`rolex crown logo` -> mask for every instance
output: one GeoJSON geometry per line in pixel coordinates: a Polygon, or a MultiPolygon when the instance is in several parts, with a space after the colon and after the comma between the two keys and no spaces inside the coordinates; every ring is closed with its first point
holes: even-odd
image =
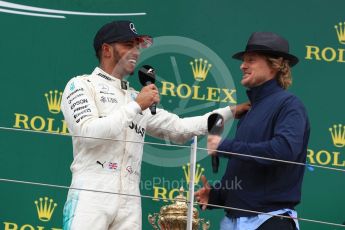
{"type": "Polygon", "coordinates": [[[49,95],[48,93],[45,93],[44,95],[46,98],[49,112],[50,112],[54,114],[58,114],[60,111],[61,107],[62,93],[57,90],[51,91],[53,90],[49,91],[49,95]]]}
{"type": "Polygon", "coordinates": [[[194,62],[190,62],[195,80],[200,81],[204,81],[206,78],[209,71],[212,66],[212,64],[208,64],[208,61],[201,58],[199,59],[195,59],[194,62]]]}
{"type": "Polygon", "coordinates": [[[335,25],[336,33],[337,31],[338,40],[341,44],[345,44],[345,22],[343,23],[341,22],[340,21],[338,25],[335,25]]]}
{"type": "MultiPolygon", "coordinates": [[[[198,184],[204,171],[204,168],[201,168],[200,164],[197,164],[195,175],[195,179],[194,183],[195,185],[198,184]]],[[[185,165],[182,167],[184,172],[185,178],[188,185],[190,181],[190,163],[188,163],[187,166],[185,165]]]]}
{"type": "Polygon", "coordinates": [[[345,145],[345,126],[338,124],[338,126],[334,124],[332,128],[329,128],[329,130],[331,133],[332,138],[333,142],[333,144],[337,147],[344,147],[345,145]]]}
{"type": "Polygon", "coordinates": [[[45,222],[50,221],[50,220],[55,209],[57,205],[57,203],[53,203],[53,199],[49,199],[48,197],[44,197],[44,199],[40,197],[38,202],[37,200],[33,203],[35,203],[37,209],[38,217],[40,220],[45,222]]]}

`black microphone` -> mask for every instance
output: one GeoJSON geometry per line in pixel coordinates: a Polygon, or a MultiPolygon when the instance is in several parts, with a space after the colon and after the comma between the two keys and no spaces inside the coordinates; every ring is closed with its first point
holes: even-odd
{"type": "MultiPolygon", "coordinates": [[[[216,113],[212,113],[208,118],[208,133],[212,135],[221,135],[222,131],[223,133],[224,125],[224,119],[221,114],[216,113]]],[[[213,173],[217,173],[218,172],[219,164],[219,157],[217,156],[212,156],[212,167],[213,173]]]]}
{"type": "MultiPolygon", "coordinates": [[[[138,74],[140,82],[143,86],[148,86],[146,85],[154,84],[155,82],[155,71],[153,67],[149,65],[144,65],[139,69],[138,74]]],[[[153,103],[149,108],[150,110],[152,115],[155,115],[156,113],[156,103],[153,103]]]]}

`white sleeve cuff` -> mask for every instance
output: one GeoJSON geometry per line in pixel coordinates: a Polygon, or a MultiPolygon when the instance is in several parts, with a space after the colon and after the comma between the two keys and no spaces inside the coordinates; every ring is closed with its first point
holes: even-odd
{"type": "Polygon", "coordinates": [[[127,104],[127,107],[134,112],[136,113],[134,114],[137,114],[141,112],[142,112],[141,108],[137,102],[135,101],[131,101],[131,102],[127,104]]]}
{"type": "Polygon", "coordinates": [[[216,112],[222,115],[225,120],[226,121],[231,120],[229,119],[233,118],[233,116],[230,106],[226,106],[226,107],[215,110],[214,112],[216,112]]]}

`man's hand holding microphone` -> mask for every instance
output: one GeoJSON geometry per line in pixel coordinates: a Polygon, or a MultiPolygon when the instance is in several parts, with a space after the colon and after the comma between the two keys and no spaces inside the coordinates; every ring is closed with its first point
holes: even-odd
{"type": "Polygon", "coordinates": [[[137,96],[136,101],[138,103],[142,110],[143,111],[148,108],[152,105],[154,104],[158,104],[160,100],[158,89],[154,84],[149,84],[151,85],[144,86],[140,92],[137,96]]]}
{"type": "Polygon", "coordinates": [[[156,106],[159,102],[160,100],[158,88],[154,85],[155,81],[155,72],[154,68],[148,65],[145,65],[139,69],[138,73],[140,82],[144,86],[140,92],[137,96],[136,101],[139,105],[140,106],[142,111],[143,111],[148,108],[150,108],[151,114],[154,115],[156,114],[156,106]]]}
{"type": "MultiPolygon", "coordinates": [[[[210,121],[208,125],[209,132],[207,144],[208,154],[214,156],[216,155],[216,151],[219,145],[221,140],[221,135],[220,137],[221,132],[217,128],[217,124],[215,123],[210,124],[210,121]],[[211,131],[210,133],[210,131],[213,127],[213,132],[211,131]]],[[[251,106],[250,102],[246,102],[235,106],[230,106],[230,109],[235,119],[239,119],[248,112],[251,107],[251,106]]]]}

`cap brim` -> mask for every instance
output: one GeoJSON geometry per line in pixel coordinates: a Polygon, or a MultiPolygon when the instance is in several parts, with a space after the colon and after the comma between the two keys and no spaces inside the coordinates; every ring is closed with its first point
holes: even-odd
{"type": "Polygon", "coordinates": [[[149,48],[153,43],[153,38],[151,36],[145,35],[141,35],[136,38],[139,40],[140,48],[149,48]]]}
{"type": "Polygon", "coordinates": [[[295,66],[299,61],[299,60],[296,56],[286,53],[277,51],[267,50],[260,50],[260,49],[258,50],[245,51],[239,52],[237,53],[232,56],[232,58],[240,60],[243,60],[243,55],[246,53],[250,53],[252,52],[257,53],[261,53],[270,55],[276,57],[282,57],[285,59],[289,60],[289,63],[291,67],[295,66]]]}

